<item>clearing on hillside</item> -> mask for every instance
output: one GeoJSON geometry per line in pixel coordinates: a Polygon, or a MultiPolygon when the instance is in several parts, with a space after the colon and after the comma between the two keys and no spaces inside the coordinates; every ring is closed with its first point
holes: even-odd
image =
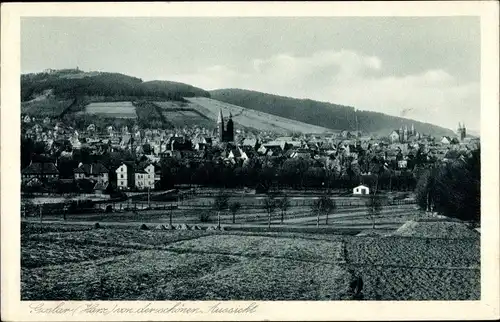
{"type": "Polygon", "coordinates": [[[84,113],[98,115],[105,117],[120,118],[125,118],[130,119],[137,118],[135,107],[131,102],[126,101],[124,102],[96,102],[88,104],[84,109],[84,113]]]}
{"type": "Polygon", "coordinates": [[[189,103],[172,101],[167,101],[163,102],[153,102],[158,107],[166,121],[167,122],[175,127],[186,127],[196,126],[208,128],[215,128],[216,124],[214,119],[206,116],[203,112],[193,108],[193,104],[189,103]]]}
{"type": "Polygon", "coordinates": [[[21,103],[21,113],[39,117],[54,117],[58,116],[68,107],[72,104],[73,100],[65,100],[57,99],[53,97],[39,97],[41,98],[36,98],[30,101],[24,102],[21,103]]]}
{"type": "Polygon", "coordinates": [[[207,98],[202,97],[186,98],[192,104],[191,107],[212,119],[216,121],[221,109],[226,120],[230,112],[232,114],[234,122],[243,126],[253,128],[262,131],[271,131],[286,134],[299,132],[302,133],[328,133],[333,132],[333,130],[285,118],[270,114],[248,109],[238,106],[207,98]]]}

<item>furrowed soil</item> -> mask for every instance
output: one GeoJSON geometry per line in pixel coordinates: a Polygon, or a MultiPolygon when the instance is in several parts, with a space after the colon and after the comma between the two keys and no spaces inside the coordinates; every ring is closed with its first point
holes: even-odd
{"type": "Polygon", "coordinates": [[[364,300],[471,300],[480,298],[480,276],[479,239],[420,238],[396,236],[386,237],[361,237],[313,233],[260,232],[189,230],[141,230],[137,227],[96,229],[86,226],[54,224],[38,225],[28,223],[23,225],[21,243],[21,300],[350,300],[349,284],[354,276],[361,276],[364,282],[363,295],[364,300]],[[40,226],[51,226],[47,230],[40,226]]]}

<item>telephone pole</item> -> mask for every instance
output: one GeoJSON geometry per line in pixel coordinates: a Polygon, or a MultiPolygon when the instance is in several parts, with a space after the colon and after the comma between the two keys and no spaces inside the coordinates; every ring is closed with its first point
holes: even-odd
{"type": "Polygon", "coordinates": [[[148,208],[150,208],[150,188],[148,185],[148,208]]]}

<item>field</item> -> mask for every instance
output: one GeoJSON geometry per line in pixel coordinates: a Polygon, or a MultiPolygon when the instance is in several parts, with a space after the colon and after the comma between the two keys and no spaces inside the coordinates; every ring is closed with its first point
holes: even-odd
{"type": "Polygon", "coordinates": [[[165,120],[170,124],[175,127],[180,127],[178,128],[196,126],[208,128],[215,128],[216,125],[215,121],[217,120],[208,117],[202,112],[194,108],[193,109],[193,104],[189,103],[178,102],[172,101],[166,101],[164,102],[154,102],[155,105],[159,107],[165,120]]]}
{"type": "MultiPolygon", "coordinates": [[[[110,214],[101,213],[74,215],[67,216],[69,221],[117,222],[115,223],[128,222],[161,223],[169,221],[172,215],[172,224],[205,224],[212,225],[217,223],[218,217],[212,206],[215,197],[201,196],[196,196],[185,200],[168,202],[152,201],[149,210],[142,210],[148,207],[147,201],[131,200],[120,203],[112,204],[114,212],[110,214]],[[209,216],[202,220],[201,216],[205,214],[209,216]],[[169,209],[173,206],[173,210],[169,209]]],[[[360,231],[372,228],[372,221],[367,215],[363,199],[348,197],[335,197],[338,208],[328,215],[328,224],[325,215],[320,215],[320,227],[328,227],[333,229],[356,230],[360,231]]],[[[269,217],[263,206],[264,197],[259,195],[235,195],[230,197],[229,202],[238,202],[243,206],[235,215],[226,210],[219,213],[222,225],[250,226],[254,225],[267,226],[269,217]]],[[[290,201],[290,208],[282,215],[279,208],[271,214],[271,226],[284,226],[317,227],[317,214],[310,209],[315,197],[311,196],[291,196],[290,201]]],[[[422,215],[415,205],[411,204],[393,205],[385,206],[376,220],[376,229],[396,229],[406,222],[422,215]]],[[[108,204],[104,202],[98,206],[101,212],[105,210],[108,204]]],[[[60,219],[62,215],[47,216],[47,219],[60,219]]]]}
{"type": "Polygon", "coordinates": [[[23,224],[21,243],[21,300],[334,300],[352,300],[348,285],[354,276],[360,275],[364,281],[363,294],[365,300],[433,300],[470,300],[479,298],[479,239],[448,240],[444,239],[396,237],[360,237],[340,235],[303,233],[224,231],[140,230],[138,225],[118,227],[104,226],[97,230],[91,226],[50,224],[51,229],[41,230],[42,224],[23,224]]]}
{"type": "Polygon", "coordinates": [[[195,98],[185,98],[191,103],[190,107],[191,107],[215,121],[219,115],[219,111],[222,110],[224,117],[227,118],[230,112],[232,113],[234,122],[243,126],[253,128],[262,131],[272,131],[285,134],[293,132],[308,133],[320,133],[331,132],[332,130],[325,128],[308,124],[253,110],[207,98],[201,97],[197,97],[195,98]]]}
{"type": "MultiPolygon", "coordinates": [[[[215,128],[220,109],[222,111],[226,122],[231,112],[236,126],[255,129],[261,131],[271,131],[283,134],[298,133],[328,133],[333,130],[308,124],[253,110],[249,110],[238,106],[202,97],[186,98],[187,102],[168,101],[140,102],[133,103],[128,101],[116,102],[97,102],[89,103],[79,114],[85,113],[110,118],[137,119],[148,125],[152,120],[158,123],[154,126],[170,128],[174,127],[179,128],[196,126],[207,128],[215,128]],[[158,116],[155,120],[154,115],[158,116]]],[[[54,115],[58,115],[72,102],[66,102],[53,110],[54,115]]],[[[28,104],[48,104],[45,99],[40,103],[23,103],[25,111],[38,110],[38,108],[31,109],[28,104]]]]}
{"type": "Polygon", "coordinates": [[[247,109],[207,98],[200,97],[186,98],[189,103],[173,102],[155,102],[154,104],[160,107],[164,116],[167,121],[177,127],[190,126],[197,126],[209,128],[214,128],[221,109],[226,121],[232,112],[233,120],[237,125],[245,127],[252,128],[262,131],[273,131],[279,133],[285,134],[293,132],[314,133],[322,133],[332,131],[328,129],[283,118],[269,114],[247,109]]]}
{"type": "Polygon", "coordinates": [[[84,110],[84,113],[91,114],[99,115],[104,117],[121,118],[127,118],[132,119],[137,117],[135,106],[130,102],[95,102],[87,105],[84,110]]]}
{"type": "MultiPolygon", "coordinates": [[[[134,211],[135,208],[142,209],[147,208],[147,203],[129,203],[114,204],[116,210],[112,213],[104,213],[107,203],[99,204],[100,212],[67,215],[67,222],[100,222],[120,225],[124,223],[147,223],[152,225],[169,222],[172,215],[172,224],[205,225],[216,225],[218,218],[216,212],[207,207],[202,208],[198,207],[180,206],[170,211],[171,203],[151,204],[152,209],[134,211]],[[209,215],[205,220],[201,220],[201,214],[209,215]]],[[[349,231],[356,233],[371,229],[373,223],[367,216],[364,206],[340,208],[329,215],[327,224],[325,215],[320,216],[319,228],[349,231]]],[[[239,229],[243,227],[267,227],[268,221],[268,214],[260,207],[244,207],[235,214],[233,223],[233,215],[227,211],[220,212],[220,220],[222,225],[227,227],[234,226],[239,229]]],[[[277,227],[281,229],[285,227],[315,228],[317,224],[317,215],[307,206],[291,207],[283,217],[283,223],[281,219],[281,214],[278,210],[271,215],[271,227],[277,227]]],[[[385,207],[376,219],[376,228],[380,230],[395,230],[407,221],[420,217],[421,213],[415,209],[413,204],[406,206],[391,206],[385,207]]],[[[43,215],[44,221],[57,221],[62,219],[62,213],[49,213],[43,215]]],[[[34,219],[38,218],[38,213],[34,213],[34,219]]]]}

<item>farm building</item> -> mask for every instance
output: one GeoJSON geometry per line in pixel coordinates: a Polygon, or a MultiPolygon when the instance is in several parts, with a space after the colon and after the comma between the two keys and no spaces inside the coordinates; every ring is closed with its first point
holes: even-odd
{"type": "Polygon", "coordinates": [[[74,169],[74,175],[75,179],[90,179],[99,182],[104,183],[108,183],[109,179],[109,170],[100,163],[82,164],[80,162],[78,168],[74,169]]]}
{"type": "Polygon", "coordinates": [[[356,186],[358,187],[353,188],[353,194],[356,195],[368,195],[369,193],[369,188],[363,185],[356,186]]]}
{"type": "Polygon", "coordinates": [[[55,164],[50,162],[45,163],[31,163],[29,166],[22,170],[22,181],[27,183],[31,180],[36,178],[41,180],[50,179],[57,179],[59,176],[59,172],[55,164]]]}

